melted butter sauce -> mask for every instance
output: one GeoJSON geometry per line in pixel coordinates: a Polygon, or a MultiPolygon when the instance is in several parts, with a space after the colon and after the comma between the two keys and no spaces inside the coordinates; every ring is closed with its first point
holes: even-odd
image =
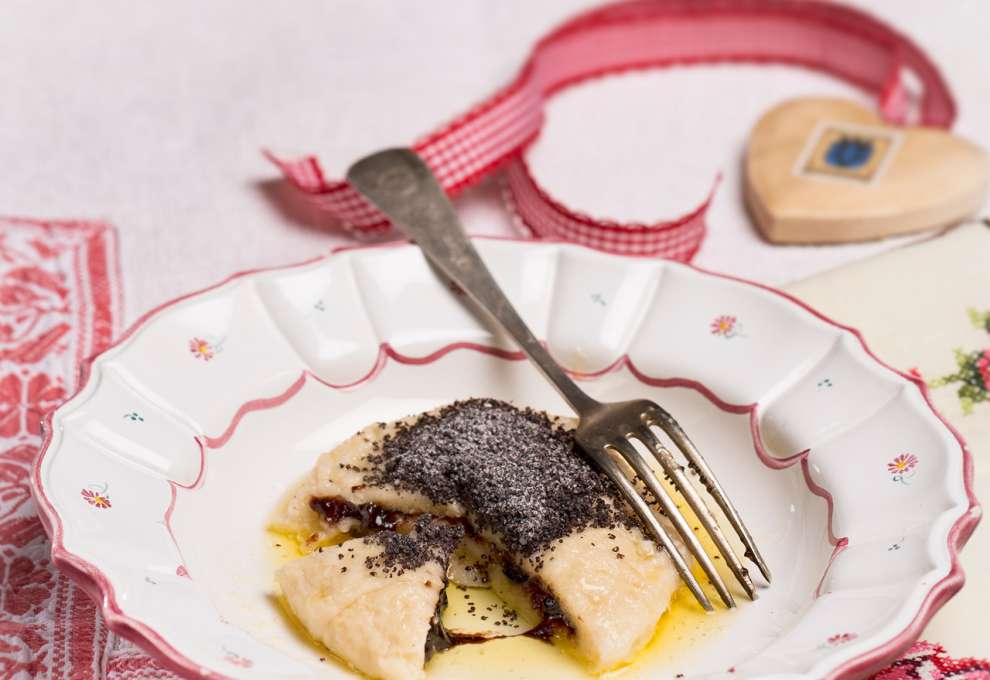
{"type": "MultiPolygon", "coordinates": [[[[559,680],[596,677],[588,672],[574,650],[570,638],[556,638],[551,645],[521,635],[488,641],[479,645],[461,645],[436,656],[426,665],[429,680],[462,680],[468,677],[478,680],[559,680]]],[[[613,680],[646,676],[653,677],[656,668],[671,669],[670,677],[677,673],[677,660],[684,651],[724,626],[718,620],[728,613],[721,610],[712,615],[706,614],[685,585],[674,593],[670,609],[661,617],[651,642],[626,664],[597,677],[613,680]]]]}
{"type": "MultiPolygon", "coordinates": [[[[555,636],[551,644],[522,636],[493,639],[480,644],[462,644],[434,656],[426,665],[428,680],[462,680],[467,677],[478,680],[561,680],[579,677],[613,680],[641,677],[641,673],[655,674],[657,668],[667,670],[672,678],[678,672],[678,660],[686,650],[723,630],[732,614],[717,604],[718,596],[708,584],[697,564],[692,570],[718,608],[714,614],[707,614],[695,600],[689,589],[683,585],[674,592],[669,610],[661,617],[651,641],[627,663],[598,676],[588,672],[574,650],[572,641],[567,636],[555,636]]],[[[298,640],[312,649],[315,657],[329,664],[337,664],[350,669],[349,665],[312,637],[292,613],[283,596],[272,597],[274,610],[298,640]]],[[[295,536],[269,531],[268,538],[272,549],[273,571],[283,564],[306,554],[295,536]]],[[[447,588],[448,600],[453,601],[462,596],[466,589],[451,583],[447,588]]],[[[707,535],[700,533],[699,538],[710,555],[718,554],[707,535]]],[[[720,559],[717,564],[727,584],[733,583],[731,576],[720,559]]],[[[485,590],[478,593],[479,601],[496,596],[485,590]]],[[[688,521],[694,521],[689,512],[685,511],[688,521]]],[[[736,601],[744,601],[745,596],[739,594],[736,601]]]]}

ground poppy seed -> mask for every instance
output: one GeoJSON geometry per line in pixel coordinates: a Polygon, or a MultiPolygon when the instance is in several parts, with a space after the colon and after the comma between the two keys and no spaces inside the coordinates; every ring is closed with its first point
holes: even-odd
{"type": "Polygon", "coordinates": [[[402,574],[406,571],[416,569],[428,562],[438,562],[446,569],[450,556],[464,537],[464,528],[460,525],[437,519],[428,514],[423,514],[416,522],[411,532],[405,534],[394,531],[383,531],[362,539],[367,544],[381,545],[382,551],[377,555],[365,558],[365,565],[371,576],[375,576],[379,570],[389,577],[402,574]]]}
{"type": "Polygon", "coordinates": [[[471,399],[448,405],[434,414],[422,415],[413,425],[399,425],[391,439],[375,445],[367,460],[370,467],[362,482],[422,494],[438,505],[457,502],[464,506],[478,528],[498,534],[505,548],[521,557],[531,557],[552,543],[562,543],[564,538],[585,528],[608,528],[632,522],[619,508],[617,489],[584,456],[575,443],[571,432],[552,422],[545,414],[529,409],[520,409],[495,399],[471,399]]]}

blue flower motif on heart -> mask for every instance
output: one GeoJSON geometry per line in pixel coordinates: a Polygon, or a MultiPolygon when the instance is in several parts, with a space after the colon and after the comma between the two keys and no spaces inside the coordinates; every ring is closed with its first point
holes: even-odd
{"type": "Polygon", "coordinates": [[[859,168],[868,162],[873,152],[873,143],[867,139],[861,139],[853,137],[844,136],[831,144],[826,153],[825,160],[830,165],[842,168],[859,168]]]}

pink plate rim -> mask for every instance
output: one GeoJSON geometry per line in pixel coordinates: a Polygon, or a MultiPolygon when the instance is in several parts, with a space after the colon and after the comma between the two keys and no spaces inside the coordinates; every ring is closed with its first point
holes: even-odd
{"type": "MultiPolygon", "coordinates": [[[[926,384],[918,376],[898,370],[877,356],[869,347],[858,329],[840,323],[817,311],[793,295],[767,285],[731,275],[710,271],[692,264],[676,263],[703,274],[752,286],[776,295],[804,309],[817,318],[857,338],[866,353],[880,365],[916,386],[928,407],[958,441],[963,458],[963,481],[970,507],[953,524],[947,538],[951,564],[950,572],[931,587],[913,620],[892,639],[843,663],[829,673],[826,680],[844,680],[862,676],[884,667],[913,643],[932,617],[964,585],[965,577],[958,554],[981,519],[981,506],[973,491],[973,459],[963,436],[934,408],[926,384]]],[[[52,542],[52,562],[97,603],[108,626],[113,632],[132,641],[168,668],[182,675],[209,678],[227,678],[190,660],[147,624],[124,613],[118,603],[112,583],[98,567],[66,549],[63,543],[61,518],[46,494],[41,481],[41,468],[53,440],[52,418],[61,407],[45,415],[42,422],[44,436],[41,449],[32,467],[31,486],[42,523],[52,542]]],[[[406,246],[409,241],[397,240],[383,243],[351,245],[334,248],[329,253],[292,264],[244,270],[231,275],[217,283],[172,299],[147,311],[104,351],[85,360],[80,367],[80,376],[76,390],[62,405],[72,401],[88,384],[94,363],[100,356],[124,343],[158,313],[192,298],[200,296],[241,278],[261,273],[286,270],[327,260],[342,252],[406,246]]],[[[424,363],[437,359],[454,349],[465,348],[493,352],[507,358],[513,353],[470,343],[453,343],[414,361],[424,363]]],[[[560,240],[493,236],[472,236],[472,239],[562,245],[600,252],[592,248],[560,240]]],[[[685,386],[693,387],[721,408],[738,412],[750,410],[754,405],[742,406],[725,403],[703,385],[681,380],[685,386]]],[[[383,347],[375,367],[354,385],[374,378],[385,357],[400,358],[391,347],[383,347]]],[[[231,433],[244,410],[243,406],[235,415],[223,438],[231,433]]],[[[646,255],[612,255],[632,259],[661,259],[646,255]]],[[[626,356],[596,375],[613,370],[627,361],[626,356]]]]}

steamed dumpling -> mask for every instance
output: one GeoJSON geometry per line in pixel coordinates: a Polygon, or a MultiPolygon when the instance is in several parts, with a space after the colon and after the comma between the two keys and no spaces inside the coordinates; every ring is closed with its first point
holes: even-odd
{"type": "Polygon", "coordinates": [[[427,644],[446,582],[445,574],[450,555],[463,535],[462,527],[421,518],[411,535],[389,531],[367,538],[349,540],[336,546],[324,548],[286,564],[277,572],[276,579],[292,612],[309,632],[332,652],[366,675],[385,680],[405,680],[425,677],[423,668],[427,658],[427,644]]]}
{"type": "Polygon", "coordinates": [[[363,527],[357,512],[337,516],[318,511],[322,498],[341,502],[354,508],[371,507],[409,514],[429,513],[467,520],[477,537],[493,545],[496,553],[554,598],[574,634],[575,646],[593,672],[602,672],[626,661],[650,641],[659,621],[680,581],[670,557],[642,533],[612,489],[576,450],[569,432],[574,423],[492,400],[470,400],[396,422],[371,425],[320,457],[315,468],[287,497],[275,519],[276,528],[304,537],[313,545],[363,527]]]}

